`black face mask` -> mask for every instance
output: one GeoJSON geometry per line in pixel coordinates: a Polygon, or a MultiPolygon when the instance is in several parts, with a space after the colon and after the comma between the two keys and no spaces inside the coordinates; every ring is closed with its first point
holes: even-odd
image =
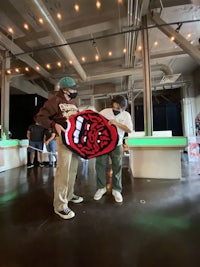
{"type": "Polygon", "coordinates": [[[113,108],[113,112],[116,117],[118,114],[120,114],[120,111],[118,110],[114,110],[113,108]]]}
{"type": "Polygon", "coordinates": [[[71,93],[68,95],[70,99],[77,98],[75,97],[79,94],[77,92],[75,93],[71,93]]]}

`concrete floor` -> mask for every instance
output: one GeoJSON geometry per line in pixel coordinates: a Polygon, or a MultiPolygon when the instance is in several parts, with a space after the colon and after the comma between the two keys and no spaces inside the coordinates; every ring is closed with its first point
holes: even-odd
{"type": "MultiPolygon", "coordinates": [[[[86,201],[80,204],[70,204],[71,209],[77,214],[74,219],[64,220],[54,214],[52,205],[53,191],[53,178],[55,169],[46,167],[42,168],[36,167],[28,170],[25,166],[0,173],[0,267],[61,267],[84,267],[88,266],[103,267],[200,267],[199,251],[200,247],[200,177],[198,173],[198,163],[182,162],[182,180],[133,179],[127,167],[123,168],[123,194],[124,200],[123,204],[116,204],[112,196],[108,194],[99,201],[94,201],[93,196],[96,189],[94,159],[87,161],[80,161],[76,187],[76,193],[82,195],[86,201]]],[[[108,192],[112,187],[108,184],[108,192]]],[[[108,180],[109,182],[109,168],[108,171],[108,180]]]]}

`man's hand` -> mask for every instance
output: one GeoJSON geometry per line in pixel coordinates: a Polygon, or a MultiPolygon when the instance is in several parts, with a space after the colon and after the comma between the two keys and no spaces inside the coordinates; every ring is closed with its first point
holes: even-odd
{"type": "Polygon", "coordinates": [[[65,131],[65,130],[61,125],[56,123],[55,126],[56,131],[59,136],[60,136],[62,131],[66,132],[65,131]]]}
{"type": "Polygon", "coordinates": [[[118,123],[115,119],[111,119],[111,121],[110,119],[108,123],[111,125],[113,125],[117,126],[118,124],[118,123]]]}

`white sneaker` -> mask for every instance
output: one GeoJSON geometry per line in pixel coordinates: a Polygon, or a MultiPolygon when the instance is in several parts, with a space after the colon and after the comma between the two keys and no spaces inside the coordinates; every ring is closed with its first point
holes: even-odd
{"type": "Polygon", "coordinates": [[[101,189],[99,189],[97,190],[94,196],[94,200],[100,200],[102,197],[106,192],[106,187],[105,187],[101,189]]]}
{"type": "Polygon", "coordinates": [[[114,197],[116,202],[119,202],[117,203],[123,202],[123,198],[120,192],[116,190],[112,190],[112,194],[114,197]]]}
{"type": "Polygon", "coordinates": [[[70,201],[74,203],[79,203],[83,202],[83,197],[79,196],[78,196],[74,194],[71,200],[70,201]]]}
{"type": "Polygon", "coordinates": [[[74,217],[75,215],[75,214],[71,209],[67,207],[66,209],[65,207],[65,209],[61,211],[56,211],[55,209],[55,213],[61,217],[61,218],[66,219],[70,219],[74,217]]]}

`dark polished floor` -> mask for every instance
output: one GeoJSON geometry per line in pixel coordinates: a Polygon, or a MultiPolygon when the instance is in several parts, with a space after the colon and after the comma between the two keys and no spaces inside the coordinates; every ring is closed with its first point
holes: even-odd
{"type": "MultiPolygon", "coordinates": [[[[120,205],[114,202],[113,197],[109,194],[105,196],[99,201],[94,201],[93,196],[96,190],[94,160],[80,161],[76,187],[76,192],[84,197],[85,201],[80,204],[69,204],[76,215],[74,219],[64,220],[54,214],[52,205],[54,168],[45,168],[35,167],[29,170],[25,166],[0,173],[0,267],[49,267],[84,267],[88,266],[103,267],[200,267],[200,261],[200,177],[198,173],[198,163],[182,162],[182,180],[176,180],[133,179],[125,163],[123,170],[123,189],[124,203],[120,205]]],[[[109,168],[108,170],[108,182],[109,180],[109,168]]],[[[110,183],[107,188],[110,190],[110,183]]]]}

